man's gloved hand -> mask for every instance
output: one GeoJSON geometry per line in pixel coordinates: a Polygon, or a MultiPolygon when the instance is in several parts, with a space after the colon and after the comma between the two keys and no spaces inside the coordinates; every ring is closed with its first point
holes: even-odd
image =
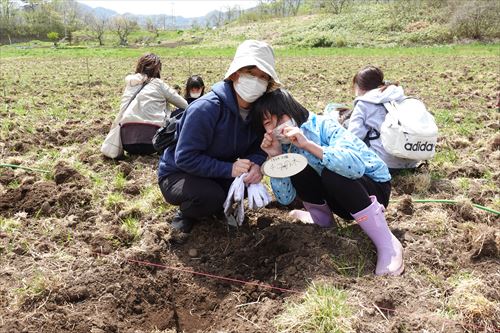
{"type": "Polygon", "coordinates": [[[264,184],[260,183],[255,184],[251,184],[247,187],[248,195],[248,201],[249,209],[257,208],[261,208],[267,205],[271,200],[271,198],[264,184]]]}

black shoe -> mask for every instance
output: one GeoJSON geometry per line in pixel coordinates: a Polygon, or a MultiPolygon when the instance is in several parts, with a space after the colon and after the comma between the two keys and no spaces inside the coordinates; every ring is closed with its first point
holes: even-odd
{"type": "Polygon", "coordinates": [[[169,240],[168,240],[170,244],[175,245],[182,245],[186,243],[189,239],[190,234],[188,233],[182,232],[181,230],[173,228],[171,231],[169,240]]]}
{"type": "Polygon", "coordinates": [[[184,217],[180,211],[178,211],[174,217],[171,223],[171,226],[175,229],[183,233],[190,233],[196,221],[195,219],[184,217]]]}

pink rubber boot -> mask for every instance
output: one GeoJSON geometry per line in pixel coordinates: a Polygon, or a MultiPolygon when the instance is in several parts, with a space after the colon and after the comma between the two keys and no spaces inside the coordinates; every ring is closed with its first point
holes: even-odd
{"type": "Polygon", "coordinates": [[[299,210],[292,210],[288,215],[299,220],[304,223],[316,224],[323,228],[328,228],[332,226],[334,221],[333,220],[332,213],[325,201],[323,204],[314,204],[303,201],[303,204],[307,211],[299,210]]]}
{"type": "Polygon", "coordinates": [[[384,209],[383,205],[379,204],[375,196],[370,196],[372,204],[363,210],[352,215],[366,234],[367,234],[377,248],[377,256],[376,275],[392,275],[396,276],[401,274],[404,270],[403,253],[403,247],[399,241],[388,228],[384,213],[384,209]]]}

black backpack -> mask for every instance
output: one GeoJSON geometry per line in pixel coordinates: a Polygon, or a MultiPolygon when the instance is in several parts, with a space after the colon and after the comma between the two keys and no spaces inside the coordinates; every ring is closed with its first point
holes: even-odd
{"type": "Polygon", "coordinates": [[[160,155],[169,147],[175,145],[177,141],[177,137],[176,132],[177,123],[180,122],[185,112],[183,109],[182,111],[176,114],[176,115],[165,120],[165,125],[157,130],[157,131],[153,137],[152,142],[154,148],[160,155]]]}
{"type": "MultiPolygon", "coordinates": [[[[154,149],[161,155],[168,147],[173,146],[177,143],[178,138],[176,133],[177,123],[181,121],[182,118],[186,111],[182,109],[176,109],[177,113],[169,118],[165,119],[165,125],[157,130],[157,131],[153,137],[152,142],[154,149]]],[[[222,105],[223,103],[220,99],[220,105],[218,122],[221,118],[222,114],[222,105]]]]}

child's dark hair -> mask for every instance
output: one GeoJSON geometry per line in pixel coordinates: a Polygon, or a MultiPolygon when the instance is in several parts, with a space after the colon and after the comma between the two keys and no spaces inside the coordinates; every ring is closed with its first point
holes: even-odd
{"type": "Polygon", "coordinates": [[[309,111],[305,108],[297,101],[295,100],[287,90],[281,89],[277,89],[265,94],[256,101],[252,106],[252,127],[259,132],[263,132],[263,121],[267,114],[276,115],[279,120],[283,115],[287,115],[295,121],[299,127],[306,122],[309,116],[309,111]]]}
{"type": "Polygon", "coordinates": [[[135,72],[147,75],[148,78],[160,78],[161,67],[162,67],[160,58],[156,55],[152,53],[146,54],[139,59],[136,68],[135,72]]]}
{"type": "Polygon", "coordinates": [[[187,79],[185,89],[185,98],[189,98],[190,96],[189,91],[193,88],[201,88],[201,94],[200,96],[204,95],[205,86],[202,77],[198,75],[192,75],[187,79]]]}
{"type": "Polygon", "coordinates": [[[364,91],[369,91],[373,89],[380,88],[383,92],[390,84],[398,86],[398,83],[392,83],[384,80],[384,75],[381,69],[377,67],[373,66],[366,66],[359,71],[353,78],[352,82],[353,86],[358,86],[358,88],[364,91]]]}

